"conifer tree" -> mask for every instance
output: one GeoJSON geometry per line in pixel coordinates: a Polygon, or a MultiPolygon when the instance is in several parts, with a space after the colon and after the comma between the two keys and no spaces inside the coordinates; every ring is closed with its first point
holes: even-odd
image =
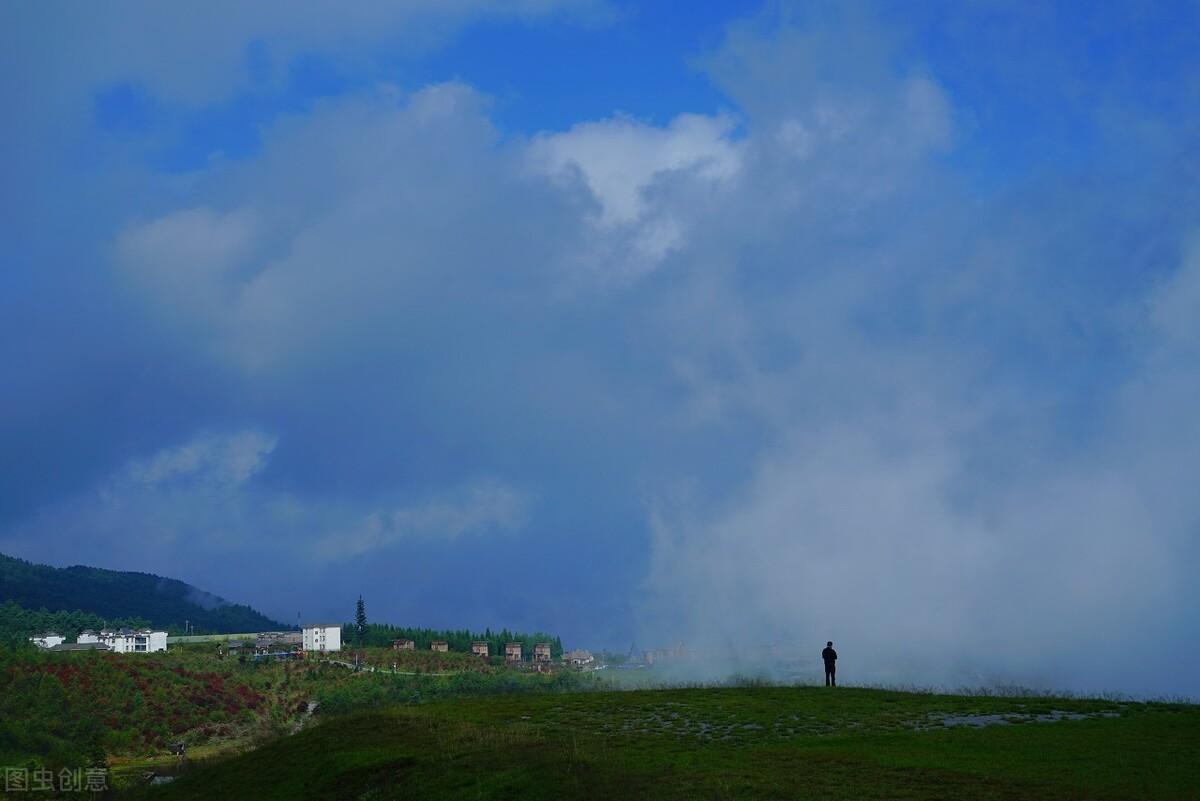
{"type": "Polygon", "coordinates": [[[367,621],[364,601],[361,594],[357,601],[356,607],[355,630],[358,648],[361,649],[363,645],[363,641],[367,631],[367,621]]]}

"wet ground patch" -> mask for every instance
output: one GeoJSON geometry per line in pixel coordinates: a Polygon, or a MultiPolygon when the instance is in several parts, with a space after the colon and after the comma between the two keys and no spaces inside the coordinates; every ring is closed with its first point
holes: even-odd
{"type": "Polygon", "coordinates": [[[1121,712],[1113,710],[1104,710],[1093,712],[1074,712],[1055,709],[1047,712],[1010,712],[999,714],[955,714],[940,712],[930,712],[924,720],[914,722],[912,728],[917,731],[961,726],[979,728],[990,726],[1037,723],[1051,723],[1070,720],[1085,720],[1095,718],[1105,718],[1120,717],[1121,712]]]}

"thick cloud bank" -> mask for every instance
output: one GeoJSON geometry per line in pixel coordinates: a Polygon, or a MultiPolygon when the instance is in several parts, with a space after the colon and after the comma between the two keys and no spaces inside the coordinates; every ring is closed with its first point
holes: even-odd
{"type": "Polygon", "coordinates": [[[1114,239],[1155,230],[1155,207],[1195,201],[1183,187],[1162,185],[1163,198],[1094,195],[1069,181],[1051,180],[1007,194],[972,197],[936,157],[953,139],[955,110],[935,79],[892,74],[858,75],[854,86],[815,82],[765,99],[747,75],[802,74],[822,42],[783,35],[770,42],[735,40],[716,68],[746,109],[762,109],[743,144],[744,172],[721,214],[707,221],[692,264],[705,263],[706,323],[684,347],[706,409],[754,416],[770,432],[735,490],[717,495],[685,488],[657,499],[643,625],[663,642],[681,639],[721,666],[813,656],[827,638],[839,641],[845,673],[859,681],[938,684],[1019,683],[1037,686],[1195,692],[1197,591],[1192,577],[1200,552],[1200,509],[1187,489],[1200,438],[1189,407],[1200,386],[1195,338],[1197,261],[1184,225],[1172,261],[1153,276],[1153,261],[1121,265],[1145,280],[1137,292],[1098,291],[1114,239]],[[1113,216],[1128,230],[1106,228],[1113,216]]]}

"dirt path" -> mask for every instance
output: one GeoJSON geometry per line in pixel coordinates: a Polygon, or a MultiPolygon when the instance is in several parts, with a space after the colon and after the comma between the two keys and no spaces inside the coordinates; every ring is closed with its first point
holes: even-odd
{"type": "Polygon", "coordinates": [[[300,731],[311,718],[320,704],[314,700],[308,700],[304,713],[293,725],[289,734],[295,734],[300,731]]]}

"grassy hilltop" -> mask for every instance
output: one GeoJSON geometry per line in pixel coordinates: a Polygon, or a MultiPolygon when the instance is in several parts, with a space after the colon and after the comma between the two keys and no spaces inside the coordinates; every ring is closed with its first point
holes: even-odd
{"type": "Polygon", "coordinates": [[[1200,785],[1200,709],[1190,705],[1040,698],[955,696],[844,688],[727,687],[453,698],[416,706],[395,706],[335,718],[236,758],[194,768],[168,786],[139,792],[136,796],[165,801],[192,799],[444,799],[448,798],[735,799],[1195,799],[1200,785]],[[1005,724],[983,726],[1000,715],[1005,724]]]}
{"type": "Polygon", "coordinates": [[[156,654],[44,653],[30,647],[0,649],[0,764],[51,768],[107,764],[120,797],[136,799],[314,799],[581,798],[724,799],[1195,799],[1200,782],[1200,706],[1066,698],[936,694],[853,688],[767,686],[752,681],[721,687],[621,690],[595,674],[522,672],[465,654],[368,648],[364,659],[371,670],[356,672],[334,661],[272,662],[219,658],[211,644],[196,644],[156,654]],[[162,787],[137,786],[146,773],[174,770],[169,744],[185,741],[190,759],[175,782],[162,787]]]}

